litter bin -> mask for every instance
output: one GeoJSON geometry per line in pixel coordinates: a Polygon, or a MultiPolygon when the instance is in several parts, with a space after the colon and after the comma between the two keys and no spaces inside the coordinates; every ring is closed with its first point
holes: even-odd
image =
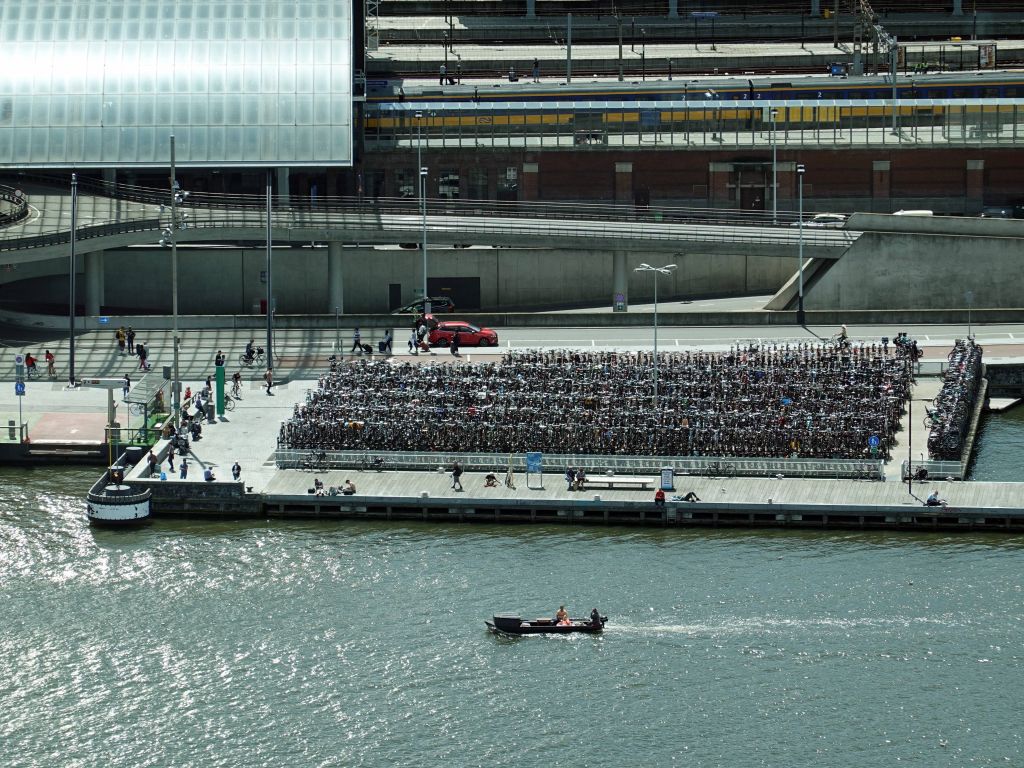
{"type": "Polygon", "coordinates": [[[208,422],[212,424],[215,420],[215,404],[211,397],[205,404],[206,417],[208,422]]]}

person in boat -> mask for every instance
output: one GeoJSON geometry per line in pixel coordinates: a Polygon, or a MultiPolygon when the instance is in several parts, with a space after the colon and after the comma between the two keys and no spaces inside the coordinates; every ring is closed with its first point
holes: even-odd
{"type": "Polygon", "coordinates": [[[555,615],[555,623],[559,626],[566,626],[570,625],[569,615],[562,604],[555,615]]]}
{"type": "Polygon", "coordinates": [[[590,616],[590,621],[591,625],[596,627],[601,625],[601,617],[599,612],[596,607],[592,609],[590,616]]]}

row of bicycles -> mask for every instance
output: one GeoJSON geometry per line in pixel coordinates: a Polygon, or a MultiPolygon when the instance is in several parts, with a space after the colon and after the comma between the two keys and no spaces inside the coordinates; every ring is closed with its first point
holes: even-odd
{"type": "Polygon", "coordinates": [[[981,381],[982,359],[983,348],[971,339],[957,339],[949,356],[949,366],[946,371],[943,385],[931,408],[926,408],[924,426],[929,430],[928,443],[929,455],[936,460],[960,460],[963,444],[970,422],[971,413],[976,401],[981,381]]]}

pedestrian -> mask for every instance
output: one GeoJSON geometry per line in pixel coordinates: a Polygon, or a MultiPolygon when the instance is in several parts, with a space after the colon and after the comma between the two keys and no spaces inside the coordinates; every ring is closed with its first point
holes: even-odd
{"type": "Polygon", "coordinates": [[[271,389],[273,385],[273,375],[271,369],[267,369],[263,377],[266,384],[266,393],[268,396],[271,395],[271,389]]]}
{"type": "Polygon", "coordinates": [[[447,68],[445,64],[441,63],[439,70],[439,85],[444,85],[447,72],[447,68]]]}
{"type": "Polygon", "coordinates": [[[514,66],[510,66],[508,74],[508,78],[509,82],[516,82],[517,78],[514,66]]]}
{"type": "Polygon", "coordinates": [[[241,474],[241,468],[240,464],[236,460],[232,466],[231,470],[232,474],[233,481],[239,481],[241,474]]]}
{"type": "Polygon", "coordinates": [[[356,326],[353,331],[353,343],[349,353],[354,352],[358,354],[362,354],[363,350],[362,346],[360,329],[356,326]]]}
{"type": "Polygon", "coordinates": [[[219,349],[215,357],[215,367],[223,367],[225,364],[225,357],[222,351],[219,349]]]}
{"type": "Polygon", "coordinates": [[[459,461],[454,461],[451,474],[452,478],[452,489],[462,491],[463,489],[460,478],[463,471],[459,461]]]}
{"type": "Polygon", "coordinates": [[[533,62],[532,69],[532,77],[534,83],[539,83],[540,73],[540,67],[538,58],[535,58],[533,62]]]}
{"type": "Polygon", "coordinates": [[[387,354],[392,354],[393,337],[391,329],[387,329],[383,338],[381,351],[387,354]]]}
{"type": "Polygon", "coordinates": [[[147,365],[148,350],[143,343],[140,342],[136,347],[136,351],[140,360],[139,369],[148,371],[150,369],[147,365]]]}
{"type": "Polygon", "coordinates": [[[418,355],[418,341],[417,330],[414,328],[411,333],[408,342],[409,352],[414,355],[418,355]]]}
{"type": "Polygon", "coordinates": [[[148,475],[151,476],[155,473],[158,465],[158,459],[151,449],[148,455],[147,459],[148,469],[148,475]]]}
{"type": "Polygon", "coordinates": [[[125,355],[126,332],[123,326],[114,331],[120,355],[125,355]]]}
{"type": "Polygon", "coordinates": [[[187,479],[188,469],[189,466],[187,460],[183,457],[180,464],[180,470],[179,477],[183,480],[187,479]]]}
{"type": "Polygon", "coordinates": [[[656,508],[661,509],[665,508],[665,493],[663,489],[659,488],[656,492],[655,497],[655,504],[656,508]]]}
{"type": "Polygon", "coordinates": [[[174,473],[175,469],[174,462],[175,456],[174,449],[173,445],[170,445],[168,453],[168,463],[170,472],[174,473]]]}
{"type": "Polygon", "coordinates": [[[125,398],[126,400],[130,390],[131,385],[131,381],[130,377],[128,373],[124,374],[122,386],[124,400],[125,398]]]}
{"type": "Polygon", "coordinates": [[[136,333],[131,326],[129,326],[126,333],[127,346],[127,350],[129,354],[135,354],[135,343],[136,333]]]}
{"type": "Polygon", "coordinates": [[[459,333],[457,330],[453,333],[450,348],[451,353],[454,357],[459,355],[459,333]]]}

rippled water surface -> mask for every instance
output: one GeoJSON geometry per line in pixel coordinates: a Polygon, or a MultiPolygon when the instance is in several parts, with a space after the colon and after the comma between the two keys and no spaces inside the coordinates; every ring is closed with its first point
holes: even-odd
{"type": "Polygon", "coordinates": [[[1022,538],[556,528],[160,521],[130,533],[90,530],[80,500],[95,471],[0,471],[0,763],[5,766],[303,766],[494,765],[895,766],[1015,765],[1024,757],[1021,716],[1024,656],[1022,538]],[[483,620],[498,611],[551,614],[562,602],[577,614],[598,606],[611,617],[604,637],[498,639],[485,633],[483,620]]]}

